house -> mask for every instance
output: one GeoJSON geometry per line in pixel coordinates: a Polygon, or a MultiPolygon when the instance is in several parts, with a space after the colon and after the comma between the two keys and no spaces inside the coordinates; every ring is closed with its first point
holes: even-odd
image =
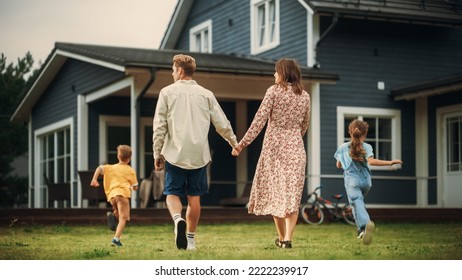
{"type": "MultiPolygon", "coordinates": [[[[85,195],[90,187],[87,179],[83,181],[78,174],[83,171],[93,172],[98,165],[105,162],[116,163],[116,147],[123,143],[132,145],[133,152],[131,164],[137,172],[139,178],[147,178],[153,169],[152,146],[152,122],[158,94],[163,87],[172,83],[172,59],[175,54],[191,52],[168,50],[154,50],[65,43],[58,42],[44,63],[39,73],[11,118],[14,122],[27,123],[29,131],[29,207],[35,208],[52,207],[86,207],[90,200],[85,195]],[[50,201],[50,197],[58,197],[66,202],[50,201]],[[51,192],[56,189],[61,190],[58,195],[51,192]]],[[[194,53],[198,65],[195,76],[197,81],[213,91],[232,124],[241,134],[245,132],[247,121],[253,115],[242,113],[248,110],[247,105],[254,111],[268,86],[273,81],[274,62],[261,59],[255,59],[234,55],[222,55],[194,53]]],[[[210,145],[213,150],[213,160],[211,176],[212,184],[209,195],[204,197],[203,205],[215,205],[222,198],[235,196],[238,187],[244,188],[247,182],[242,175],[248,171],[230,153],[232,148],[212,129],[209,138],[210,145]]],[[[304,67],[302,71],[305,79],[322,83],[333,83],[339,78],[335,75],[304,67]]],[[[138,192],[132,196],[132,206],[139,205],[138,192]]]]}
{"type": "MultiPolygon", "coordinates": [[[[267,88],[273,83],[274,61],[282,57],[295,58],[301,64],[305,88],[311,94],[312,104],[311,125],[306,140],[308,159],[306,187],[309,192],[322,183],[324,196],[344,192],[342,174],[335,166],[333,155],[338,145],[349,139],[345,127],[353,118],[362,118],[370,124],[368,142],[374,146],[375,155],[382,159],[401,158],[405,163],[398,169],[389,167],[373,168],[373,189],[368,196],[368,207],[385,208],[462,208],[462,202],[462,140],[462,4],[456,0],[386,1],[360,0],[229,0],[223,1],[179,0],[159,50],[136,49],[66,43],[57,43],[42,67],[40,74],[12,116],[12,121],[27,123],[29,128],[30,207],[45,207],[49,205],[43,173],[57,183],[68,183],[71,190],[70,207],[83,207],[82,184],[77,175],[78,171],[93,170],[100,162],[115,162],[115,147],[122,143],[130,143],[134,150],[133,165],[141,177],[147,177],[152,167],[151,137],[153,116],[157,95],[162,87],[171,83],[171,57],[177,53],[190,53],[197,59],[198,69],[195,79],[214,92],[240,138],[244,134],[254,115],[267,88]]],[[[238,158],[230,157],[228,145],[212,131],[209,138],[213,153],[210,194],[204,198],[204,205],[216,205],[221,198],[240,196],[247,182],[251,181],[260,150],[261,136],[238,158]]],[[[136,194],[131,201],[136,206],[136,194]]]]}
{"type": "MultiPolygon", "coordinates": [[[[226,1],[184,0],[178,2],[174,15],[162,42],[161,49],[172,49],[219,54],[237,54],[273,60],[283,57],[295,58],[306,67],[337,74],[339,78],[337,83],[310,83],[308,89],[312,98],[312,122],[307,140],[308,160],[307,184],[309,191],[321,184],[325,196],[343,191],[342,173],[336,169],[333,155],[338,145],[348,140],[347,125],[354,118],[364,119],[371,125],[367,141],[373,145],[375,156],[384,159],[400,158],[405,162],[400,169],[389,167],[373,167],[373,189],[368,196],[368,206],[373,207],[462,207],[462,102],[462,2],[455,0],[271,0],[226,1]]],[[[253,151],[248,152],[249,181],[255,164],[253,151]]]]}

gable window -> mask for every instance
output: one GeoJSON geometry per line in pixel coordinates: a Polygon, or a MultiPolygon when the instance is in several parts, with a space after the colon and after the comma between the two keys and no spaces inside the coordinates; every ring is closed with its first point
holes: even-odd
{"type": "Polygon", "coordinates": [[[208,20],[190,29],[190,51],[194,52],[207,53],[212,53],[212,20],[208,20]]]}
{"type": "MultiPolygon", "coordinates": [[[[371,145],[374,151],[374,158],[385,160],[391,160],[397,158],[401,158],[401,136],[400,131],[401,115],[399,110],[390,109],[350,107],[337,107],[337,146],[341,145],[342,143],[350,141],[350,136],[348,130],[348,126],[351,121],[355,119],[359,119],[365,121],[369,124],[369,130],[365,141],[371,145]]],[[[391,170],[391,166],[371,166],[371,170],[391,170]]]]}
{"type": "Polygon", "coordinates": [[[273,48],[279,45],[279,0],[251,0],[251,50],[252,54],[257,54],[273,48]]]}

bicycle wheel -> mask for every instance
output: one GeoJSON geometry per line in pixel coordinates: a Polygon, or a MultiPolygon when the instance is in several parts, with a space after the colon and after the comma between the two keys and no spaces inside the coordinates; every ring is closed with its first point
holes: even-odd
{"type": "Polygon", "coordinates": [[[322,210],[319,206],[319,204],[318,204],[307,203],[302,206],[300,210],[300,214],[303,219],[306,223],[314,225],[318,225],[322,223],[324,219],[324,214],[322,210]]]}
{"type": "Polygon", "coordinates": [[[342,215],[345,222],[351,225],[356,225],[356,223],[353,214],[353,210],[351,206],[347,204],[342,209],[342,215]]]}

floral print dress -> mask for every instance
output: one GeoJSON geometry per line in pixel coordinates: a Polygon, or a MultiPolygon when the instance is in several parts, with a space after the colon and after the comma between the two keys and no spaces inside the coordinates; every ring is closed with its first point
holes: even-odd
{"type": "Polygon", "coordinates": [[[262,149],[257,165],[249,201],[248,213],[259,215],[270,215],[282,218],[289,214],[298,213],[305,179],[306,161],[306,152],[304,147],[303,138],[308,128],[310,117],[310,95],[304,90],[301,95],[294,93],[290,83],[286,90],[282,85],[274,85],[269,88],[248,130],[241,141],[243,147],[248,146],[259,134],[267,123],[262,149]]]}

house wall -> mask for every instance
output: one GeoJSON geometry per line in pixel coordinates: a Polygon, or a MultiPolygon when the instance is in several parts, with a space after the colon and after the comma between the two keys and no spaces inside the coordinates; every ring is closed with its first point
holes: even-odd
{"type": "MultiPolygon", "coordinates": [[[[321,85],[321,139],[336,139],[336,106],[349,106],[399,109],[401,113],[402,158],[405,163],[402,169],[396,172],[373,172],[373,175],[398,177],[398,180],[384,180],[373,179],[374,191],[368,195],[368,203],[379,204],[416,204],[416,198],[415,167],[415,101],[394,101],[389,95],[390,89],[397,86],[434,79],[435,77],[448,76],[461,71],[462,53],[458,50],[462,49],[462,30],[417,25],[385,23],[372,21],[349,20],[341,18],[338,24],[318,47],[317,57],[322,70],[339,74],[340,80],[334,85],[321,85]],[[385,81],[385,90],[381,91],[377,89],[377,81],[385,81]],[[399,180],[399,177],[408,177],[412,179],[399,180]]],[[[339,174],[335,167],[334,153],[336,149],[336,141],[323,141],[321,167],[323,175],[339,174]]],[[[436,146],[434,113],[429,119],[430,176],[436,176],[436,146]]],[[[342,179],[324,178],[321,184],[339,192],[343,184],[342,179]]],[[[436,184],[429,182],[429,202],[436,202],[436,184]]],[[[325,29],[331,23],[331,18],[321,18],[321,28],[325,29]]],[[[441,102],[450,102],[447,98],[435,97],[441,102]]],[[[432,98],[427,104],[433,104],[432,98]]]]}
{"type": "MultiPolygon", "coordinates": [[[[185,50],[189,50],[189,30],[193,27],[209,19],[212,19],[212,45],[213,53],[240,54],[250,54],[251,45],[250,30],[250,1],[235,0],[219,1],[198,0],[194,2],[183,30],[175,47],[176,49],[185,50]]],[[[288,57],[296,59],[302,64],[307,61],[306,48],[306,10],[299,4],[297,0],[280,0],[280,12],[281,16],[280,29],[280,46],[276,48],[255,56],[276,60],[282,57],[288,57]]]]}
{"type": "MultiPolygon", "coordinates": [[[[74,118],[74,128],[77,129],[77,95],[86,93],[121,78],[125,74],[112,70],[91,64],[81,62],[73,59],[69,59],[64,64],[52,82],[44,92],[32,110],[32,129],[33,131],[67,118],[74,118]]],[[[74,144],[73,157],[74,175],[72,179],[74,186],[74,203],[76,203],[77,195],[77,191],[76,184],[78,175],[76,171],[77,163],[77,131],[74,130],[73,140],[74,144]]],[[[39,163],[35,157],[35,147],[31,147],[30,151],[32,156],[33,166],[39,163]]],[[[33,169],[30,175],[35,176],[33,169]]]]}

